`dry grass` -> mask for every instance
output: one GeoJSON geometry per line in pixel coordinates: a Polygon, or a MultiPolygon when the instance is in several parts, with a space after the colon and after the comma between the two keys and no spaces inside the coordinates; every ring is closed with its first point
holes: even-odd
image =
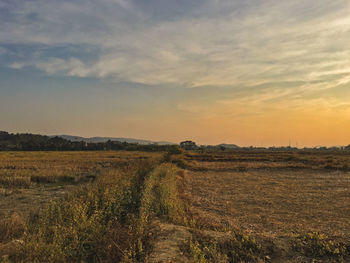
{"type": "MultiPolygon", "coordinates": [[[[345,154],[313,153],[306,154],[289,152],[280,154],[272,153],[237,152],[233,153],[214,153],[212,160],[208,154],[189,154],[186,158],[191,165],[187,178],[188,182],[187,193],[192,202],[191,210],[199,228],[227,231],[242,232],[266,243],[272,243],[276,250],[280,251],[278,257],[293,258],[292,245],[296,238],[296,233],[325,233],[332,242],[339,242],[350,245],[350,208],[350,172],[343,168],[350,162],[349,156],[345,154]]],[[[291,262],[303,262],[298,260],[294,258],[291,262]]],[[[322,262],[329,262],[329,258],[322,262]]],[[[340,256],[337,260],[343,260],[340,256]]]]}
{"type": "Polygon", "coordinates": [[[31,183],[31,179],[30,177],[20,176],[1,176],[0,179],[0,184],[2,187],[9,188],[14,187],[25,188],[29,188],[31,183]]]}
{"type": "Polygon", "coordinates": [[[346,222],[350,219],[350,210],[348,206],[350,202],[350,173],[303,171],[282,171],[221,172],[193,172],[189,173],[190,189],[193,200],[193,208],[205,218],[213,218],[212,223],[217,222],[218,226],[243,228],[253,233],[263,234],[267,236],[287,235],[295,231],[313,231],[324,232],[334,236],[346,236],[350,239],[349,227],[346,222]]]}
{"type": "Polygon", "coordinates": [[[21,262],[101,262],[126,262],[143,261],[146,252],[144,242],[147,232],[147,222],[139,220],[141,201],[145,179],[156,163],[160,161],[162,157],[161,153],[119,152],[68,152],[26,153],[17,152],[13,153],[1,153],[3,178],[1,191],[0,210],[4,218],[0,223],[0,261],[21,262]],[[22,179],[28,185],[23,185],[22,179]]]}
{"type": "Polygon", "coordinates": [[[100,151],[98,152],[0,152],[0,178],[6,176],[29,177],[33,178],[33,182],[52,182],[51,177],[82,177],[91,175],[98,169],[118,167],[127,165],[130,162],[137,160],[149,159],[160,156],[160,153],[126,152],[122,151],[118,152],[100,151]]]}
{"type": "Polygon", "coordinates": [[[209,171],[239,171],[249,169],[266,169],[270,170],[275,169],[296,169],[331,170],[350,171],[350,153],[345,151],[337,151],[333,152],[323,151],[286,151],[282,152],[276,151],[234,151],[232,152],[200,153],[191,153],[186,155],[185,160],[188,164],[188,168],[192,170],[209,171]]]}
{"type": "Polygon", "coordinates": [[[0,222],[0,243],[8,241],[12,239],[18,238],[22,236],[25,230],[25,228],[23,220],[15,213],[8,219],[2,219],[0,222]]]}
{"type": "MultiPolygon", "coordinates": [[[[239,151],[230,152],[165,154],[136,152],[0,152],[0,215],[3,219],[0,223],[0,255],[12,255],[2,260],[49,262],[146,262],[152,239],[158,242],[154,251],[161,251],[166,259],[165,247],[176,246],[172,251],[180,254],[179,243],[183,243],[183,251],[195,262],[306,262],[334,262],[348,262],[350,251],[350,208],[350,172],[348,168],[350,157],[344,152],[296,152],[239,151]],[[158,236],[156,223],[164,231],[158,236]],[[43,208],[38,212],[29,213],[39,207],[43,208]],[[169,162],[156,166],[160,161],[169,162]],[[186,172],[177,168],[186,168],[186,172]],[[163,240],[169,237],[175,240],[163,240]]],[[[152,253],[151,259],[158,263],[157,254],[152,253]]],[[[181,253],[177,258],[185,257],[181,253]]]]}
{"type": "Polygon", "coordinates": [[[108,151],[104,152],[100,151],[97,152],[0,152],[0,217],[10,217],[12,213],[16,213],[25,218],[31,210],[46,204],[51,200],[63,197],[81,184],[95,180],[103,169],[126,167],[134,161],[156,159],[161,158],[161,153],[128,152],[124,151],[108,151]]]}

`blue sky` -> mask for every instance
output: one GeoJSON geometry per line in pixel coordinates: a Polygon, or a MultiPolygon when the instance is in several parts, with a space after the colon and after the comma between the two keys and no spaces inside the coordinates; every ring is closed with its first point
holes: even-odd
{"type": "Polygon", "coordinates": [[[350,5],[349,1],[335,0],[308,1],[300,0],[283,1],[233,0],[150,0],[99,0],[56,0],[0,0],[0,121],[2,130],[51,134],[72,134],[86,136],[118,136],[175,141],[190,139],[203,143],[229,142],[244,145],[284,145],[291,139],[300,145],[337,144],[348,144],[350,112],[350,5]]]}

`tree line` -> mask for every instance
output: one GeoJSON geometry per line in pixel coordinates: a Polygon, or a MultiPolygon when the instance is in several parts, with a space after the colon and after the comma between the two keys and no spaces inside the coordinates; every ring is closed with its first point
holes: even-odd
{"type": "Polygon", "coordinates": [[[0,131],[0,151],[73,151],[96,150],[116,150],[139,151],[167,151],[171,152],[180,150],[178,145],[163,145],[151,144],[143,145],[135,143],[131,143],[116,141],[110,141],[96,143],[81,141],[75,142],[57,136],[53,137],[46,136],[27,133],[22,133],[12,134],[4,131],[0,131]]]}

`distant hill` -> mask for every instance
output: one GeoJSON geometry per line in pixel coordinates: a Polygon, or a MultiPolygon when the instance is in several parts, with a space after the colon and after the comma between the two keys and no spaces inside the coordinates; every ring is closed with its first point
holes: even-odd
{"type": "Polygon", "coordinates": [[[127,138],[107,137],[93,137],[87,138],[78,136],[64,135],[55,135],[49,137],[60,137],[67,140],[74,142],[83,141],[89,143],[103,143],[109,141],[115,141],[131,143],[135,143],[143,145],[155,144],[162,145],[174,145],[175,143],[164,141],[158,141],[158,142],[147,140],[137,139],[131,138],[127,138]]]}

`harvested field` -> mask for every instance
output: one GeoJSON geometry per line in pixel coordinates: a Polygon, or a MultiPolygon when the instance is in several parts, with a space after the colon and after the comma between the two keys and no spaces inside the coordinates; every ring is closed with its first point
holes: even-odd
{"type": "Polygon", "coordinates": [[[350,156],[349,152],[339,151],[269,151],[250,151],[246,150],[244,151],[221,152],[207,153],[191,153],[186,155],[185,158],[190,164],[189,168],[192,170],[227,171],[231,170],[254,169],[298,169],[331,170],[335,170],[350,171],[350,156]]]}
{"type": "MultiPolygon", "coordinates": [[[[350,157],[344,154],[312,153],[307,154],[290,152],[282,153],[256,153],[247,151],[238,153],[214,153],[211,159],[209,154],[189,154],[185,157],[189,170],[186,177],[188,182],[186,192],[191,203],[191,212],[196,220],[198,228],[216,230],[222,232],[240,232],[261,241],[263,245],[272,244],[274,252],[268,256],[274,262],[311,262],[312,257],[299,254],[292,248],[297,235],[303,236],[307,233],[320,233],[333,242],[350,244],[350,172],[346,168],[350,157]]],[[[331,258],[314,257],[322,262],[331,262],[331,258]]]]}
{"type": "Polygon", "coordinates": [[[22,217],[26,217],[32,209],[36,210],[52,200],[63,197],[74,189],[81,185],[95,180],[103,170],[107,169],[124,167],[136,161],[157,158],[162,155],[158,153],[134,152],[121,151],[117,152],[100,151],[98,152],[0,152],[0,217],[5,218],[11,217],[12,213],[17,213],[22,217]]]}
{"type": "Polygon", "coordinates": [[[172,186],[171,182],[175,183],[177,167],[172,164],[160,166],[161,153],[132,152],[123,152],[26,152],[2,153],[2,164],[6,180],[0,181],[4,190],[0,204],[2,216],[0,220],[0,262],[143,262],[147,257],[149,217],[156,211],[160,215],[175,219],[178,215],[168,207],[173,204],[166,193],[172,192],[176,196],[176,187],[172,186]],[[12,178],[17,178],[17,172],[21,174],[20,178],[26,178],[27,184],[13,183],[12,178]],[[159,192],[155,192],[153,188],[162,189],[161,207],[156,202],[159,192]],[[166,182],[160,186],[158,177],[167,178],[166,182]],[[54,180],[68,175],[72,180],[54,180]],[[147,178],[149,189],[144,193],[144,184],[147,178]]]}
{"type": "Polygon", "coordinates": [[[0,216],[0,262],[127,262],[311,262],[350,262],[350,172],[347,165],[350,159],[346,152],[260,152],[254,151],[161,153],[101,151],[95,152],[0,152],[0,216]]]}
{"type": "Polygon", "coordinates": [[[349,226],[350,218],[350,172],[318,172],[310,170],[287,171],[289,170],[259,171],[254,170],[245,172],[188,172],[189,189],[193,202],[193,209],[203,218],[212,218],[212,223],[216,221],[218,227],[242,228],[251,233],[272,237],[291,235],[294,232],[322,232],[335,237],[350,238],[349,226]]]}

